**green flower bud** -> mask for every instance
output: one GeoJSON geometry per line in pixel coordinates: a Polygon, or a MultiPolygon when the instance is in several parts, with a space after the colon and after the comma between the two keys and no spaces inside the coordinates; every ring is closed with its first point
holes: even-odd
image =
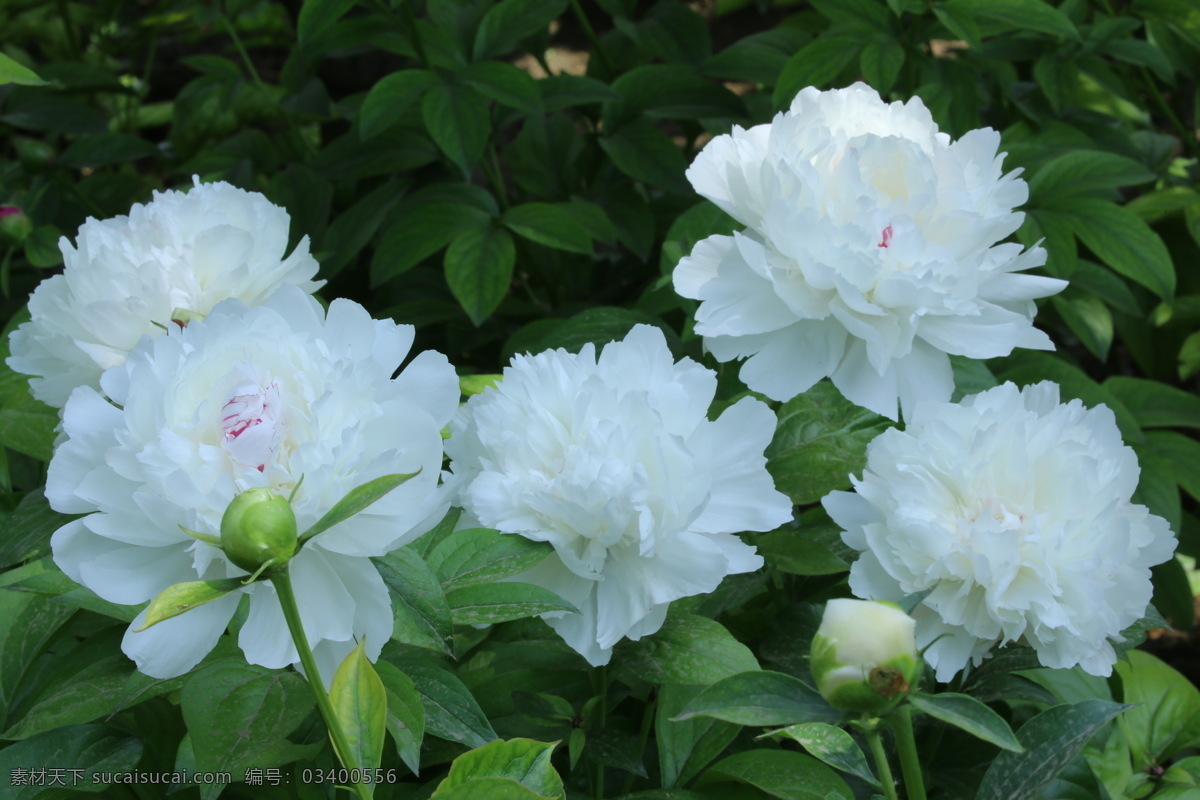
{"type": "Polygon", "coordinates": [[[26,239],[33,229],[32,223],[19,207],[8,205],[0,205],[0,244],[19,245],[26,239]]]}
{"type": "Polygon", "coordinates": [[[811,669],[819,693],[836,709],[878,716],[896,705],[918,682],[922,669],[922,663],[915,644],[915,621],[892,603],[846,599],[834,599],[827,603],[823,619],[812,644],[811,669]]]}
{"type": "Polygon", "coordinates": [[[237,566],[255,575],[265,569],[284,565],[295,554],[297,547],[297,521],[288,500],[266,488],[255,488],[243,492],[236,496],[226,509],[221,522],[221,546],[228,558],[237,566]]]}

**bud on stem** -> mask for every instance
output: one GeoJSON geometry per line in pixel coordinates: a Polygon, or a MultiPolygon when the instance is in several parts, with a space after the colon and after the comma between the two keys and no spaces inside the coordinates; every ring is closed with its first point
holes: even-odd
{"type": "Polygon", "coordinates": [[[914,637],[915,621],[891,603],[845,599],[836,599],[828,602],[811,650],[811,668],[819,693],[836,709],[878,716],[894,706],[914,688],[920,676],[922,667],[914,637]]]}
{"type": "Polygon", "coordinates": [[[253,577],[286,564],[298,549],[297,522],[288,500],[266,488],[257,488],[245,491],[236,496],[226,509],[221,522],[221,546],[230,561],[251,573],[253,577]]]}

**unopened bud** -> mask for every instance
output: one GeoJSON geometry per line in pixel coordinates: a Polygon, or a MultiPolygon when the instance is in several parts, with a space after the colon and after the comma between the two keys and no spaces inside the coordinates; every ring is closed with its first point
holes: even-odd
{"type": "Polygon", "coordinates": [[[0,243],[14,246],[22,244],[33,228],[32,222],[19,207],[11,205],[0,205],[0,243]]]}
{"type": "Polygon", "coordinates": [[[863,713],[878,716],[895,705],[914,688],[921,674],[922,663],[915,644],[915,621],[892,603],[835,598],[827,603],[823,619],[812,644],[811,669],[818,690],[830,705],[839,710],[863,713]]]}
{"type": "Polygon", "coordinates": [[[295,554],[297,547],[297,521],[288,500],[266,488],[255,488],[243,492],[236,496],[226,509],[221,522],[221,546],[228,558],[237,566],[255,575],[262,570],[284,565],[295,554]]]}

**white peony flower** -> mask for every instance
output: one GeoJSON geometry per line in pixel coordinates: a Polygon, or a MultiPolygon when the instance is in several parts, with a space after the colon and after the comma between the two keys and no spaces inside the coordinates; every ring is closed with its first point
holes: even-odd
{"type": "Polygon", "coordinates": [[[791,519],[792,503],[774,488],[763,454],[777,424],[773,412],[759,400],[743,398],[712,422],[705,417],[716,390],[716,374],[687,358],[675,364],[661,331],[651,326],[636,326],[623,341],[607,344],[598,360],[590,343],[576,356],[560,350],[515,357],[497,386],[471,398],[452,424],[446,450],[461,491],[461,505],[488,527],[553,544],[555,553],[519,578],[556,592],[581,610],[546,621],[594,666],[609,662],[612,647],[625,636],[633,640],[658,631],[673,599],[714,591],[725,575],[757,570],[764,562],[735,532],[771,530],[791,519]]]}
{"type": "Polygon", "coordinates": [[[686,174],[696,189],[748,228],[740,234],[705,238],[676,267],[673,284],[680,295],[700,301],[695,330],[720,362],[748,357],[739,375],[747,386],[777,400],[789,400],[826,376],[854,403],[897,420],[897,398],[906,412],[922,399],[948,401],[954,388],[947,352],[979,359],[1003,356],[1016,347],[1054,349],[1049,337],[1032,327],[1036,299],[1062,291],[1065,281],[1013,273],[1044,264],[1046,252],[1038,246],[1022,253],[1020,244],[995,244],[1019,228],[1024,215],[1011,209],[1027,200],[1028,188],[1017,172],[1001,174],[1000,135],[991,129],[973,130],[953,144],[937,127],[919,98],[887,105],[864,83],[824,93],[808,87],[771,123],[717,137],[704,148],[686,174]]]}
{"type": "Polygon", "coordinates": [[[1108,676],[1117,657],[1108,639],[1121,641],[1120,632],[1143,616],[1152,594],[1150,567],[1170,559],[1177,543],[1165,520],[1130,502],[1140,471],[1133,450],[1123,445],[1112,412],[1104,405],[1087,410],[1078,399],[1060,406],[1058,385],[1046,381],[1020,390],[1010,382],[964,399],[961,404],[923,403],[917,407],[905,431],[888,429],[868,446],[868,464],[861,480],[852,479],[857,493],[833,491],[821,501],[850,546],[864,552],[851,569],[850,588],[858,597],[897,601],[905,595],[933,589],[914,611],[918,646],[931,645],[924,655],[944,682],[972,663],[979,665],[993,647],[1020,640],[1036,649],[1042,665],[1059,669],[1080,665],[1091,674],[1108,676]]]}
{"type": "Polygon", "coordinates": [[[289,231],[289,215],[260,195],[224,183],[200,184],[188,192],[156,192],[151,203],[132,207],[129,215],[106,220],[88,219],[79,229],[76,248],[64,236],[60,241],[65,271],[40,283],[28,302],[32,318],[12,333],[9,367],[28,376],[34,397],[60,409],[76,386],[86,385],[98,390],[101,372],[122,363],[143,335],[157,336],[172,320],[206,314],[220,301],[234,297],[252,306],[264,302],[282,283],[294,284],[311,293],[324,283],[311,281],[319,266],[309,253],[307,236],[285,260],[289,231]]]}
{"type": "MultiPolygon", "coordinates": [[[[414,328],[372,319],[359,304],[335,299],[326,315],[314,298],[286,285],[264,304],[250,309],[235,299],[217,305],[205,320],[140,343],[123,365],[106,370],[100,381],[106,398],[88,385],[75,390],[65,406],[63,424],[66,437],[50,463],[46,494],[56,511],[89,515],[61,527],[52,538],[54,558],[67,575],[111,602],[137,605],[179,582],[246,575],[218,547],[192,539],[180,526],[217,537],[226,507],[239,491],[264,486],[286,497],[303,477],[293,505],[302,532],[352,489],[384,474],[421,472],[361,513],[313,538],[291,561],[290,570],[306,632],[326,682],[357,639],[366,636],[369,657],[376,658],[393,629],[388,591],[368,557],[383,555],[431,527],[448,509],[448,495],[436,487],[442,460],[441,430],[456,410],[459,395],[454,370],[442,354],[420,352],[395,379],[391,378],[413,345],[414,328]]],[[[238,639],[248,661],[275,669],[299,661],[272,585],[261,581],[136,634],[145,612],[130,625],[122,647],[144,673],[160,678],[182,674],[202,659],[223,633],[243,594],[249,595],[249,612],[238,639]]]]}

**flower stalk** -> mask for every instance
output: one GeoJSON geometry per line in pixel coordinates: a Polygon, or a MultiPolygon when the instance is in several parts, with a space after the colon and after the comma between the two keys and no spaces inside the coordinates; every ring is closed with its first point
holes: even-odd
{"type": "Polygon", "coordinates": [[[884,794],[887,800],[898,800],[895,783],[882,741],[879,729],[879,719],[872,718],[864,721],[862,729],[868,742],[884,794]]]}
{"type": "MultiPolygon", "coordinates": [[[[357,762],[345,733],[337,718],[323,685],[318,667],[304,632],[287,564],[271,573],[270,579],[276,590],[290,634],[296,647],[308,681],[326,725],[336,753],[344,768],[352,774],[361,774],[360,766],[357,762]]],[[[359,781],[353,784],[354,793],[362,800],[370,800],[371,795],[366,786],[359,781]]]]}
{"type": "Polygon", "coordinates": [[[921,767],[916,745],[911,715],[911,708],[906,704],[902,704],[889,718],[895,736],[907,800],[926,800],[926,795],[921,767]]]}

